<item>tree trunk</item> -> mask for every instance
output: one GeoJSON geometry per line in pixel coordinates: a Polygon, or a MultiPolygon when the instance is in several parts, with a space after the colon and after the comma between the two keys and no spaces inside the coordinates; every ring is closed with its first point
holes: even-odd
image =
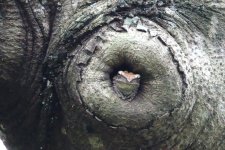
{"type": "Polygon", "coordinates": [[[183,149],[225,149],[224,139],[225,133],[225,37],[225,1],[203,0],[199,2],[191,0],[83,0],[0,0],[0,121],[1,137],[9,150],[41,149],[46,150],[116,150],[183,149]],[[130,100],[121,97],[121,89],[133,93],[131,85],[137,89],[130,100]],[[138,78],[131,81],[120,75],[120,71],[126,72],[129,77],[138,78]]]}

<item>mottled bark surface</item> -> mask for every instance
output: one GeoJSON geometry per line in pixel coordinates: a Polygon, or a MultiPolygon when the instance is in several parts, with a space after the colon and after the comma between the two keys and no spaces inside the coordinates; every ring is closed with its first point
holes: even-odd
{"type": "Polygon", "coordinates": [[[9,150],[39,149],[58,150],[64,149],[71,150],[107,150],[190,149],[225,149],[225,53],[225,1],[204,0],[197,2],[193,0],[186,1],[182,0],[78,0],[13,0],[0,0],[0,108],[1,136],[9,150]],[[121,69],[140,74],[140,86],[137,93],[132,101],[127,101],[120,98],[113,87],[113,79],[121,69]]]}

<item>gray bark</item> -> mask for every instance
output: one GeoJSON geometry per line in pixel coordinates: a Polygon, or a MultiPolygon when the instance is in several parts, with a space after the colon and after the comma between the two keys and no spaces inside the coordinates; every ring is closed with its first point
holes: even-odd
{"type": "Polygon", "coordinates": [[[225,135],[225,39],[225,1],[204,0],[200,1],[187,0],[68,0],[0,0],[0,121],[1,137],[9,150],[39,149],[58,150],[64,149],[71,150],[102,150],[179,149],[225,149],[224,139],[225,135]],[[140,86],[137,94],[132,101],[125,101],[118,96],[113,87],[113,78],[120,69],[140,74],[140,86]]]}

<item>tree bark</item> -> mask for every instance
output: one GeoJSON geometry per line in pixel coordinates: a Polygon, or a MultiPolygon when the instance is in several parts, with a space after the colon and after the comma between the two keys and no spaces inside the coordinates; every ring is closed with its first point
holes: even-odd
{"type": "Polygon", "coordinates": [[[225,149],[224,143],[225,117],[224,113],[225,107],[225,22],[225,1],[204,0],[197,2],[193,0],[84,0],[13,0],[0,0],[0,113],[0,121],[1,137],[9,150],[39,149],[56,150],[66,149],[71,150],[101,150],[180,149],[225,149]],[[120,70],[140,74],[140,85],[137,93],[132,101],[127,101],[120,98],[113,87],[113,79],[120,70]]]}

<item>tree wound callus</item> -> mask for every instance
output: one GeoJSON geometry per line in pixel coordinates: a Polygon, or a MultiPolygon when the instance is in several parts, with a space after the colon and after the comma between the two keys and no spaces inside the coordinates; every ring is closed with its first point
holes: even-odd
{"type": "Polygon", "coordinates": [[[217,2],[173,1],[168,0],[146,1],[125,0],[113,1],[83,1],[47,2],[43,3],[19,0],[15,2],[6,0],[3,4],[9,6],[4,8],[4,15],[0,21],[4,19],[2,34],[5,40],[0,35],[2,60],[0,73],[0,95],[6,98],[0,104],[4,111],[0,116],[6,135],[9,147],[21,149],[33,149],[104,150],[127,149],[131,150],[142,149],[225,149],[223,142],[224,132],[224,84],[225,56],[224,50],[225,28],[224,11],[217,2]],[[9,22],[14,18],[15,24],[9,22]],[[9,41],[14,41],[11,47],[9,41]],[[10,113],[9,107],[14,107],[10,113]],[[15,77],[19,78],[13,83],[15,77]],[[15,120],[15,114],[19,114],[15,120]],[[26,40],[21,40],[22,36],[26,40]],[[11,91],[16,91],[13,95],[11,91]]]}
{"type": "MultiPolygon", "coordinates": [[[[157,117],[158,119],[169,114],[182,103],[184,95],[184,91],[186,87],[185,80],[181,74],[180,63],[173,61],[174,57],[171,53],[171,48],[164,43],[156,36],[152,36],[149,31],[164,34],[164,36],[169,36],[162,28],[153,22],[141,17],[141,18],[136,17],[134,18],[129,18],[131,25],[128,24],[127,18],[123,19],[126,26],[122,23],[113,21],[112,24],[118,24],[117,28],[126,28],[123,32],[114,30],[111,25],[99,29],[89,38],[83,41],[83,46],[77,48],[74,54],[76,59],[72,60],[68,69],[72,71],[67,72],[69,86],[69,93],[73,93],[77,99],[73,100],[86,111],[74,109],[76,111],[81,112],[93,119],[89,120],[98,126],[93,127],[103,129],[107,132],[107,135],[96,131],[96,133],[102,135],[106,138],[110,138],[114,133],[111,129],[117,130],[126,129],[121,131],[117,136],[119,139],[124,134],[136,130],[136,134],[145,129],[150,130],[157,117]],[[141,26],[148,31],[140,30],[141,26]],[[93,42],[93,38],[96,45],[90,46],[93,42]],[[77,80],[76,74],[80,75],[79,80],[77,80]],[[76,82],[69,82],[70,81],[78,81],[76,82]]],[[[138,146],[140,141],[136,141],[138,146]]]]}

